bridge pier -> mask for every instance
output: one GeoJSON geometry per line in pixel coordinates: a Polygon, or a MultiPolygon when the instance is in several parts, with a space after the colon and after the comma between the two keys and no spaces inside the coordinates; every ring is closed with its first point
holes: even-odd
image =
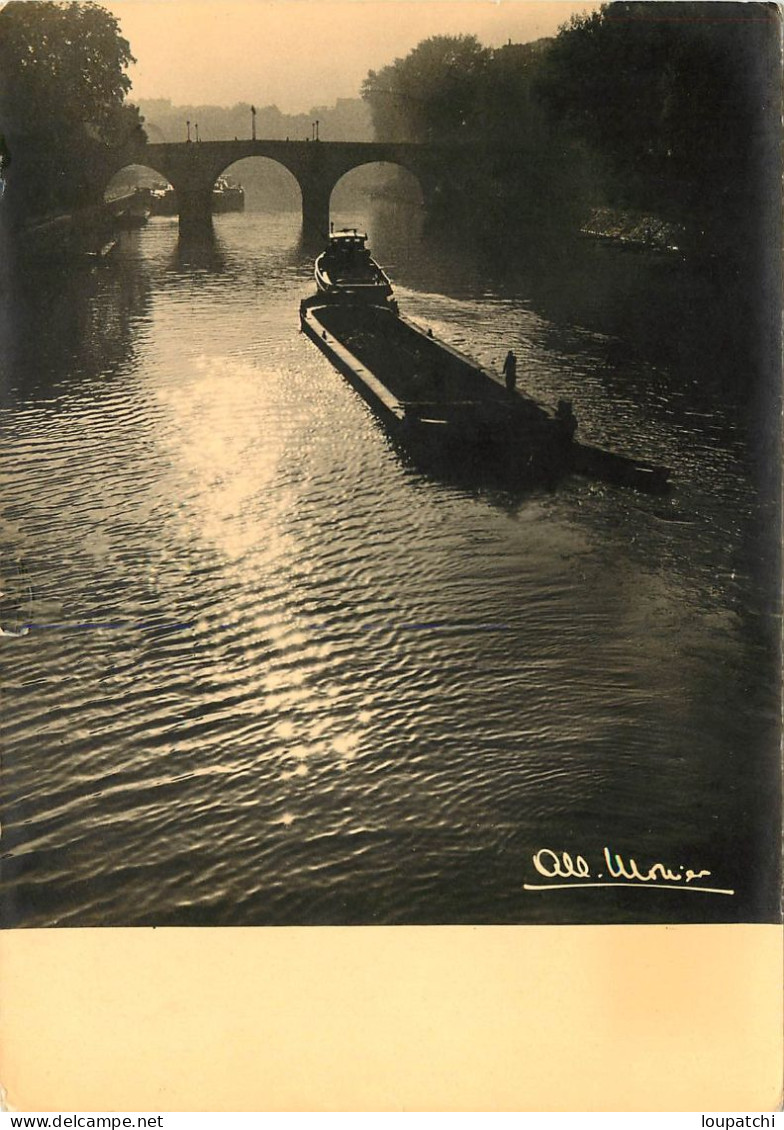
{"type": "Polygon", "coordinates": [[[190,188],[176,187],[179,215],[179,228],[182,235],[202,234],[212,229],[212,185],[208,187],[190,188]]]}
{"type": "Polygon", "coordinates": [[[326,244],[328,237],[330,225],[330,201],[332,185],[309,179],[301,183],[302,201],[303,241],[308,246],[322,246],[326,244]]]}

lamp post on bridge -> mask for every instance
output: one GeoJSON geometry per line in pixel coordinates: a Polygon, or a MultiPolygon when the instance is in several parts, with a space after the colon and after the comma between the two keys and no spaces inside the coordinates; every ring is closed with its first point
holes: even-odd
{"type": "Polygon", "coordinates": [[[187,142],[191,142],[191,134],[190,127],[191,125],[190,120],[186,120],[187,136],[187,142]]]}
{"type": "Polygon", "coordinates": [[[251,105],[252,131],[252,140],[255,141],[256,139],[256,114],[257,112],[255,106],[251,105]]]}

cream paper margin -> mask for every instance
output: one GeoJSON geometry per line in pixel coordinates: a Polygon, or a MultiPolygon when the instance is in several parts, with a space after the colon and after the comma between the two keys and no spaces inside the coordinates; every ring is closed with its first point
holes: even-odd
{"type": "Polygon", "coordinates": [[[679,926],[77,929],[10,931],[0,937],[2,980],[2,1080],[10,1108],[23,1111],[690,1111],[774,1111],[782,1098],[782,930],[776,925],[679,926]]]}

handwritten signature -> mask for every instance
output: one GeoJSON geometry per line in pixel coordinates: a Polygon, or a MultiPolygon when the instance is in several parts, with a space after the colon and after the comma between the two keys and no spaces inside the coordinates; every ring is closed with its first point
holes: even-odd
{"type": "Polygon", "coordinates": [[[727,895],[734,895],[734,890],[704,885],[699,881],[711,878],[711,871],[704,869],[696,870],[683,864],[675,868],[658,861],[646,866],[640,865],[635,858],[625,857],[605,846],[602,855],[601,870],[593,870],[583,854],[572,855],[564,851],[557,852],[547,848],[538,849],[531,859],[537,873],[549,882],[523,883],[524,889],[534,891],[581,887],[602,887],[625,886],[646,887],[650,889],[676,889],[727,895]]]}

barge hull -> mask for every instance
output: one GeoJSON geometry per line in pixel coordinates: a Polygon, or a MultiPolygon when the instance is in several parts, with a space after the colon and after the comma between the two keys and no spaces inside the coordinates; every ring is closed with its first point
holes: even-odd
{"type": "Polygon", "coordinates": [[[301,322],[302,330],[370,405],[373,410],[389,425],[396,427],[402,427],[404,413],[399,404],[384,385],[343,345],[327,331],[325,327],[317,318],[313,309],[302,311],[301,322]]]}
{"type": "Polygon", "coordinates": [[[663,494],[669,490],[669,470],[572,440],[573,430],[565,430],[559,420],[530,398],[507,390],[481,366],[386,305],[374,307],[331,301],[318,295],[300,304],[301,328],[368,404],[405,450],[443,469],[457,470],[472,480],[515,485],[538,483],[552,484],[567,473],[652,494],[663,494]]]}
{"type": "Polygon", "coordinates": [[[565,468],[562,433],[553,419],[539,406],[509,393],[471,361],[387,308],[369,309],[322,302],[319,298],[301,304],[301,328],[368,404],[406,451],[442,469],[458,470],[473,481],[550,483],[565,468]]]}

